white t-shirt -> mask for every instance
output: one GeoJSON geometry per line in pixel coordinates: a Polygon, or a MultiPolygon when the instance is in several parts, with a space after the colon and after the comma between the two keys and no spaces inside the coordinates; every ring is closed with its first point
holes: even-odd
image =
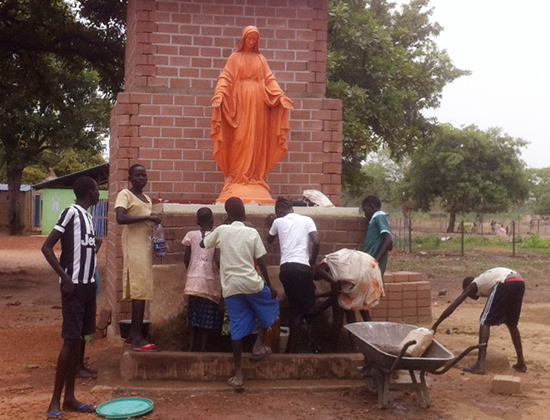
{"type": "Polygon", "coordinates": [[[266,251],[259,234],[255,229],[245,226],[244,223],[235,221],[230,225],[223,225],[219,226],[210,233],[204,237],[204,244],[206,248],[218,247],[220,250],[220,274],[223,298],[226,298],[238,294],[254,294],[260,292],[264,286],[264,282],[262,278],[255,269],[254,260],[261,257],[266,254],[266,251]]]}
{"type": "Polygon", "coordinates": [[[292,262],[304,264],[309,266],[309,233],[317,231],[314,221],[309,217],[289,212],[286,216],[275,219],[269,231],[270,236],[274,236],[278,235],[281,255],[280,264],[292,262]]]}
{"type": "Polygon", "coordinates": [[[506,279],[516,277],[520,277],[518,273],[508,268],[502,267],[498,267],[489,270],[477,276],[473,281],[477,286],[478,290],[477,292],[477,296],[484,297],[490,296],[496,284],[500,283],[504,283],[506,279]]]}

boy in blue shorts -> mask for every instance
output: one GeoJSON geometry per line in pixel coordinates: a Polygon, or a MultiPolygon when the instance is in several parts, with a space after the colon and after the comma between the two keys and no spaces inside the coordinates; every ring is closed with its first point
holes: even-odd
{"type": "Polygon", "coordinates": [[[63,344],[58,358],[53,395],[47,413],[47,419],[61,419],[61,410],[69,412],[94,413],[95,408],[76,399],[74,393],[76,369],[80,354],[80,342],[83,336],[93,334],[95,330],[96,300],[96,288],[94,274],[97,261],[97,251],[100,244],[96,240],[91,216],[87,213],[87,209],[99,201],[99,192],[97,184],[91,177],[80,177],[75,182],[73,188],[77,202],[64,210],[54,228],[42,246],[42,252],[48,262],[59,276],[63,319],[62,332],[63,344]],[[58,261],[53,249],[58,241],[61,241],[61,257],[58,261]],[[63,407],[60,402],[63,389],[65,389],[63,407]]]}
{"type": "Polygon", "coordinates": [[[241,363],[243,348],[242,338],[257,331],[257,337],[250,358],[256,362],[271,354],[271,349],[263,344],[263,338],[266,330],[272,326],[279,314],[279,309],[276,292],[271,286],[266,266],[262,257],[267,253],[258,232],[244,224],[246,218],[244,204],[240,198],[233,197],[226,200],[225,207],[228,217],[227,224],[219,226],[207,235],[203,234],[203,239],[200,245],[206,248],[218,247],[220,251],[220,272],[222,292],[229,315],[235,370],[235,375],[228,380],[228,384],[238,392],[243,392],[243,375],[241,363]],[[255,266],[255,260],[263,278],[257,272],[255,266]],[[260,328],[256,329],[256,320],[258,320],[260,328]]]}

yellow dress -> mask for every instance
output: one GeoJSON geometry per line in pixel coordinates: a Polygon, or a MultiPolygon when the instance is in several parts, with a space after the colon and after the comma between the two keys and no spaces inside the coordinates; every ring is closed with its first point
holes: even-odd
{"type": "MultiPolygon", "coordinates": [[[[125,225],[122,233],[123,267],[123,298],[127,298],[141,300],[152,300],[153,296],[152,253],[151,230],[152,226],[151,222],[143,222],[125,225]]],[[[127,216],[137,217],[150,216],[152,209],[152,201],[147,195],[143,194],[148,202],[146,203],[141,200],[128,189],[123,189],[117,196],[115,204],[115,208],[125,208],[127,216]]]]}

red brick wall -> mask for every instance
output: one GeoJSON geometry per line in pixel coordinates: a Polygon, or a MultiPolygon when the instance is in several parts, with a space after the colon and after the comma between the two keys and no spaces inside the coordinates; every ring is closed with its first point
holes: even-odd
{"type": "MultiPolygon", "coordinates": [[[[210,133],[211,100],[217,78],[227,59],[237,46],[244,26],[255,25],[260,29],[260,47],[281,87],[292,101],[294,109],[290,114],[289,153],[266,178],[273,197],[283,195],[298,199],[304,189],[319,189],[336,204],[340,204],[342,122],[340,101],[325,98],[326,38],[326,0],[164,0],[129,0],[124,93],[119,94],[111,119],[109,201],[112,210],[117,192],[127,187],[127,170],[133,163],[141,163],[148,169],[149,183],[145,190],[152,198],[183,202],[214,202],[222,189],[224,178],[213,160],[210,133]]],[[[120,229],[111,210],[109,215],[107,291],[109,301],[116,314],[129,312],[128,303],[120,300],[122,259],[120,247],[120,229]]]]}

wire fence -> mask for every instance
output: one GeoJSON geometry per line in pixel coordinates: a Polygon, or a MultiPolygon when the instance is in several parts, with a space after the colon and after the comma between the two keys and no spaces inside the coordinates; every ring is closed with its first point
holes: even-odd
{"type": "Polygon", "coordinates": [[[495,219],[488,222],[480,220],[469,222],[462,220],[455,224],[455,228],[452,233],[448,233],[448,215],[431,215],[427,218],[409,220],[405,217],[389,219],[395,249],[399,249],[409,253],[416,250],[440,248],[459,251],[462,256],[466,251],[490,246],[506,252],[511,252],[512,256],[516,256],[519,243],[523,245],[527,242],[534,248],[550,248],[550,218],[542,216],[518,216],[517,220],[507,220],[501,219],[498,223],[495,219]]]}

